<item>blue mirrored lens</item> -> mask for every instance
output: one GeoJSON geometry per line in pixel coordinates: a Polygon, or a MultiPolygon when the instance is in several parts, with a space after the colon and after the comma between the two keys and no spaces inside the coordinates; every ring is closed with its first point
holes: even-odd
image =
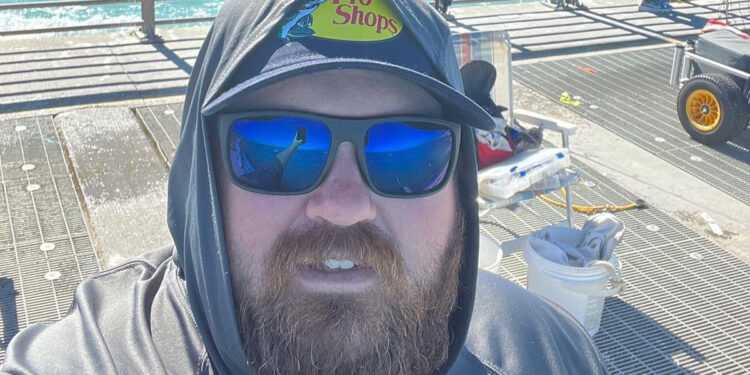
{"type": "Polygon", "coordinates": [[[309,188],[320,176],[326,163],[330,149],[331,135],[329,129],[322,123],[313,120],[291,117],[276,117],[264,119],[240,119],[235,121],[230,128],[228,140],[231,167],[235,177],[246,186],[269,192],[298,192],[309,188]]]}
{"type": "Polygon", "coordinates": [[[368,171],[372,183],[382,192],[395,195],[408,195],[424,193],[434,190],[445,180],[451,160],[453,143],[452,134],[447,128],[425,123],[412,123],[391,122],[374,125],[369,129],[365,145],[365,157],[368,171]]]}

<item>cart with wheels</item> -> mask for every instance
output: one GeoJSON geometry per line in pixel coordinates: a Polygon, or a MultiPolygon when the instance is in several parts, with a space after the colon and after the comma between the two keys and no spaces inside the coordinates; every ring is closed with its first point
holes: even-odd
{"type": "Polygon", "coordinates": [[[680,86],[677,102],[678,116],[682,126],[693,139],[708,146],[722,143],[741,134],[746,129],[749,117],[750,69],[750,40],[745,39],[728,30],[719,30],[700,35],[696,41],[678,44],[675,49],[670,80],[670,84],[680,86]]]}

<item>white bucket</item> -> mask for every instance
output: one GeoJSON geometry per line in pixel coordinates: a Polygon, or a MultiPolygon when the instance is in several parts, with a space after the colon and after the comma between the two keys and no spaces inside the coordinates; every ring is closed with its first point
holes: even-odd
{"type": "Polygon", "coordinates": [[[613,254],[608,261],[595,261],[587,267],[575,267],[556,263],[541,256],[527,243],[523,253],[528,266],[527,275],[527,290],[550,300],[561,306],[572,315],[581,323],[591,336],[595,335],[599,330],[605,297],[612,296],[621,292],[624,285],[621,275],[621,266],[617,257],[613,254]]]}
{"type": "Polygon", "coordinates": [[[503,255],[502,250],[497,242],[488,236],[480,233],[479,250],[479,267],[493,273],[500,274],[501,270],[501,263],[503,255]]]}

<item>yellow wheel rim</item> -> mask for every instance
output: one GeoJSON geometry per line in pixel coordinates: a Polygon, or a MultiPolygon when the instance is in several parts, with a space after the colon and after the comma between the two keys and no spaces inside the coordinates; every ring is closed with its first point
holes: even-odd
{"type": "Polygon", "coordinates": [[[715,95],[704,89],[699,89],[692,92],[687,99],[686,108],[687,115],[690,122],[694,128],[702,132],[710,132],[716,129],[719,125],[721,121],[721,107],[715,95]]]}

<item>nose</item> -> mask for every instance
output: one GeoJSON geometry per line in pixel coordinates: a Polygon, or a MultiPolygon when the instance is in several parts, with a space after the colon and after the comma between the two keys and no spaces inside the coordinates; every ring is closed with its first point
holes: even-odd
{"type": "Polygon", "coordinates": [[[333,164],[323,182],[312,194],[307,203],[306,213],[309,218],[315,221],[326,221],[339,226],[348,226],[365,221],[373,220],[377,213],[372,199],[372,193],[362,176],[358,167],[356,156],[355,146],[346,141],[339,146],[333,164]]]}

